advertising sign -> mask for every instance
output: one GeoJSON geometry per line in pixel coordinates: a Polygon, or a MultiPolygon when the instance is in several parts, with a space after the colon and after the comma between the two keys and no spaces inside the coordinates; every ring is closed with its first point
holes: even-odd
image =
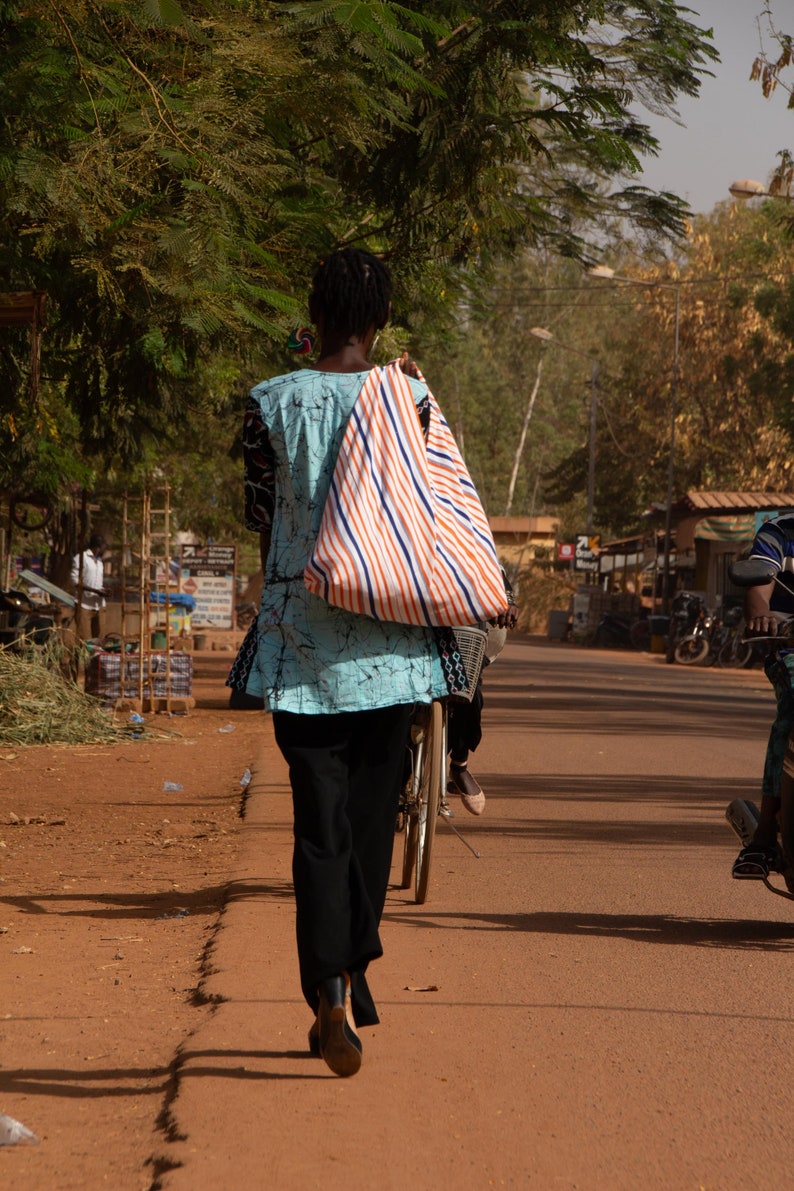
{"type": "Polygon", "coordinates": [[[221,629],[231,629],[235,627],[236,563],[236,546],[212,545],[203,546],[183,545],[181,549],[181,590],[195,598],[197,604],[191,615],[192,626],[211,627],[221,629]]]}
{"type": "Polygon", "coordinates": [[[599,556],[601,544],[600,535],[577,534],[576,538],[575,551],[575,569],[582,571],[598,572],[599,568],[599,556]]]}
{"type": "Polygon", "coordinates": [[[563,562],[573,562],[575,558],[575,543],[571,542],[563,542],[557,544],[557,560],[563,562]]]}

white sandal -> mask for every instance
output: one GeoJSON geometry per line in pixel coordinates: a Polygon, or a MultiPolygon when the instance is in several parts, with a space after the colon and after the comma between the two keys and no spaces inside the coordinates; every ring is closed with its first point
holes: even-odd
{"type": "Polygon", "coordinates": [[[450,780],[448,784],[448,792],[457,793],[460,797],[465,809],[472,814],[479,816],[484,812],[486,801],[485,794],[477,781],[468,770],[467,762],[462,763],[450,762],[450,780]],[[466,790],[459,779],[465,773],[475,788],[471,790],[466,790]]]}

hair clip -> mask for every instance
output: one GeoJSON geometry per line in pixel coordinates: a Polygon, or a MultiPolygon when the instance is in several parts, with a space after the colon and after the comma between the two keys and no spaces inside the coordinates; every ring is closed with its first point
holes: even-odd
{"type": "Polygon", "coordinates": [[[298,355],[307,355],[311,353],[315,344],[315,339],[311,332],[305,327],[300,327],[293,330],[290,334],[288,341],[288,347],[290,351],[298,355]]]}

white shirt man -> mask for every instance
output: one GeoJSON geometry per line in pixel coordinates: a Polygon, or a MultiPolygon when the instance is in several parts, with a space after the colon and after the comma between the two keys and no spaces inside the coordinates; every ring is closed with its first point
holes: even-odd
{"type": "Polygon", "coordinates": [[[71,571],[71,584],[76,594],[81,584],[80,601],[80,609],[90,614],[91,637],[101,637],[100,611],[105,608],[104,587],[104,568],[102,559],[105,543],[101,535],[93,535],[86,550],[74,556],[71,571]]]}

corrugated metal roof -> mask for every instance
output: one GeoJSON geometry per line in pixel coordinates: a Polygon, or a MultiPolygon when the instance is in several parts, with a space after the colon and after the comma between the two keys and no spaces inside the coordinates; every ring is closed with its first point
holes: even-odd
{"type": "Polygon", "coordinates": [[[794,492],[759,492],[707,491],[705,492],[689,492],[677,502],[677,510],[694,512],[711,511],[730,512],[785,509],[794,508],[794,492]]]}

